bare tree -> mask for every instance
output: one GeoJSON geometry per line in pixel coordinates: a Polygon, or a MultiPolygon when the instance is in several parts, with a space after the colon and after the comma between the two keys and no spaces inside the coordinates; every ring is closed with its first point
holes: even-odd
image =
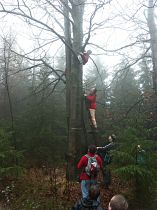
{"type": "MultiPolygon", "coordinates": [[[[81,152],[85,145],[82,118],[83,104],[82,89],[82,73],[83,67],[79,62],[77,57],[80,52],[84,51],[89,44],[103,54],[109,54],[116,53],[127,60],[127,64],[124,68],[120,69],[119,64],[116,70],[119,69],[115,74],[115,79],[121,72],[125,72],[128,67],[134,66],[142,59],[148,56],[149,51],[148,42],[149,40],[144,39],[144,35],[135,34],[136,29],[141,25],[140,31],[143,26],[143,21],[137,21],[136,17],[143,6],[141,2],[132,16],[127,15],[127,10],[122,8],[123,13],[119,12],[117,15],[114,7],[115,14],[103,19],[95,21],[95,17],[100,9],[103,9],[105,5],[112,1],[96,0],[61,0],[63,1],[56,0],[52,1],[48,0],[38,0],[34,1],[18,0],[16,2],[7,4],[6,1],[1,2],[0,7],[0,12],[6,15],[10,14],[19,18],[23,21],[28,24],[31,29],[35,28],[34,32],[36,36],[36,48],[26,53],[23,53],[22,56],[30,61],[36,61],[34,67],[44,65],[51,70],[56,80],[53,81],[54,89],[61,79],[66,85],[66,94],[67,116],[69,152],[72,168],[71,174],[74,178],[74,170],[76,165],[77,157],[81,152]],[[130,42],[116,49],[110,50],[105,48],[105,47],[95,43],[89,43],[92,37],[92,33],[99,28],[104,30],[107,27],[118,28],[126,26],[125,30],[130,30],[132,34],[130,42]],[[52,64],[52,59],[47,59],[47,48],[53,48],[54,52],[56,47],[55,42],[59,45],[65,45],[65,52],[66,60],[65,69],[59,72],[52,64]],[[84,10],[86,7],[90,8],[88,15],[88,22],[86,25],[86,31],[83,31],[84,15],[84,10]],[[142,48],[143,46],[142,54],[131,57],[129,54],[136,55],[131,51],[135,46],[135,52],[137,48],[142,48]],[[113,24],[109,26],[109,22],[114,20],[115,17],[118,17],[118,23],[114,25],[113,24]],[[134,21],[133,27],[129,24],[134,21]],[[120,20],[124,22],[121,26],[120,20]],[[35,58],[31,55],[35,53],[35,58]],[[65,82],[64,76],[67,78],[65,82]],[[130,49],[130,54],[128,52],[130,49]]],[[[154,52],[156,48],[154,42],[151,46],[154,52]]],[[[118,1],[116,6],[120,8],[122,7],[118,1]]],[[[106,35],[102,33],[102,38],[106,35]]],[[[148,36],[148,30],[145,35],[148,36]]],[[[154,87],[156,86],[156,82],[154,82],[154,87]]],[[[151,39],[156,41],[156,38],[151,39]]],[[[53,55],[55,57],[55,51],[53,55]]]]}
{"type": "Polygon", "coordinates": [[[82,105],[83,101],[82,88],[82,64],[80,64],[77,57],[80,52],[84,51],[87,44],[90,38],[91,32],[94,27],[93,21],[97,11],[109,2],[103,1],[95,1],[88,2],[94,5],[94,10],[91,14],[89,25],[89,29],[86,35],[86,38],[83,44],[83,22],[84,8],[87,0],[65,0],[61,1],[55,0],[53,2],[48,0],[36,1],[32,1],[28,2],[24,0],[20,0],[13,4],[8,4],[4,2],[0,4],[0,12],[7,14],[11,14],[18,17],[24,21],[29,24],[30,27],[35,27],[38,34],[45,32],[49,38],[51,36],[50,41],[45,38],[41,39],[38,35],[38,47],[34,50],[24,54],[22,56],[28,59],[39,63],[39,65],[43,64],[52,70],[53,74],[55,74],[58,80],[63,80],[63,75],[58,74],[58,72],[51,64],[47,62],[46,57],[46,52],[44,49],[45,46],[52,45],[56,40],[60,40],[65,46],[66,58],[66,66],[65,70],[66,82],[66,88],[67,92],[66,96],[67,102],[67,116],[68,132],[69,152],[69,156],[71,161],[71,178],[75,178],[75,172],[77,157],[82,151],[85,145],[83,130],[82,115],[82,105]],[[60,19],[64,18],[64,25],[54,16],[55,12],[60,19]],[[35,59],[30,57],[32,53],[39,52],[35,59]],[[39,8],[39,13],[35,8],[39,8]]]}

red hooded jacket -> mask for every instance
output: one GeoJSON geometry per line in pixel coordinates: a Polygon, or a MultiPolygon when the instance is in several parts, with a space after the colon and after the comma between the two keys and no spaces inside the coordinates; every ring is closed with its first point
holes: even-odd
{"type": "MultiPolygon", "coordinates": [[[[77,166],[78,169],[82,169],[80,168],[84,169],[87,165],[88,163],[88,159],[85,155],[83,156],[82,157],[79,162],[77,166]]],[[[96,159],[98,163],[98,164],[100,167],[101,170],[102,168],[102,160],[99,155],[94,154],[93,154],[89,152],[87,153],[90,157],[94,157],[96,155],[96,159]]],[[[82,170],[82,172],[80,176],[80,180],[90,180],[91,178],[86,174],[85,170],[82,170]]]]}
{"type": "Polygon", "coordinates": [[[96,94],[91,94],[87,96],[86,95],[87,100],[91,103],[90,104],[88,108],[91,109],[96,109],[96,94]]]}

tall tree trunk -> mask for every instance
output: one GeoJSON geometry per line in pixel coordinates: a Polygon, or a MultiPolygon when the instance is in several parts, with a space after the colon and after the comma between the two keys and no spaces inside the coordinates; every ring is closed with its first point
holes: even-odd
{"type": "MultiPolygon", "coordinates": [[[[155,14],[154,9],[156,1],[152,0],[149,0],[148,11],[148,19],[147,19],[150,35],[150,39],[152,55],[153,71],[153,87],[155,94],[156,97],[157,95],[157,30],[155,22],[155,14]]],[[[154,129],[153,134],[155,141],[156,139],[157,134],[156,129],[154,129]]],[[[153,101],[155,108],[156,106],[156,102],[157,98],[155,97],[154,97],[153,101]]],[[[154,125],[155,128],[156,124],[156,122],[154,125]]]]}
{"type": "MultiPolygon", "coordinates": [[[[71,13],[73,21],[72,30],[71,33],[71,28],[68,10],[65,6],[65,36],[69,46],[71,46],[72,50],[66,47],[66,75],[67,97],[67,105],[68,127],[68,133],[69,159],[70,163],[69,174],[69,179],[71,180],[76,178],[77,174],[76,165],[79,157],[84,146],[83,126],[82,111],[82,102],[83,98],[82,93],[82,65],[78,62],[77,56],[81,51],[82,47],[83,33],[83,28],[82,23],[83,25],[84,0],[70,1],[72,7],[71,8],[71,13]],[[73,31],[73,43],[71,40],[71,34],[73,31]]],[[[66,0],[66,4],[68,4],[68,0],[66,0]]]]}
{"type": "Polygon", "coordinates": [[[152,55],[153,69],[153,88],[156,94],[157,94],[157,31],[155,23],[154,7],[155,3],[154,0],[149,0],[148,14],[148,18],[147,21],[149,29],[150,35],[150,39],[152,55]]]}
{"type": "MultiPolygon", "coordinates": [[[[67,119],[68,135],[68,140],[69,138],[69,127],[70,111],[70,81],[71,65],[71,50],[66,46],[65,45],[65,50],[66,62],[65,69],[66,85],[66,107],[67,119]]],[[[65,40],[68,45],[72,47],[71,38],[71,27],[69,19],[69,11],[67,7],[68,3],[68,0],[65,0],[64,11],[64,28],[65,40]]]]}

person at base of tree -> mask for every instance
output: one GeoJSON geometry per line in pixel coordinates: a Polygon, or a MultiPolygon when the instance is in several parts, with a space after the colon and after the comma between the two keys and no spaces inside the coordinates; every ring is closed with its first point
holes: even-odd
{"type": "Polygon", "coordinates": [[[97,155],[98,153],[101,158],[102,158],[103,162],[104,180],[105,189],[109,189],[109,187],[111,184],[111,171],[109,166],[112,160],[111,158],[110,151],[111,150],[115,149],[115,144],[116,136],[113,134],[108,137],[108,140],[103,147],[97,147],[97,155]]]}
{"type": "Polygon", "coordinates": [[[92,52],[93,51],[89,50],[86,52],[80,52],[78,56],[78,59],[81,65],[82,64],[84,65],[88,62],[89,58],[89,57],[92,52]]]}
{"type": "Polygon", "coordinates": [[[98,201],[98,198],[100,194],[100,189],[98,185],[96,184],[94,184],[90,186],[89,189],[89,194],[88,198],[82,198],[76,202],[76,204],[70,209],[73,210],[103,210],[100,204],[100,201],[98,201]]]}
{"type": "Polygon", "coordinates": [[[119,194],[115,195],[111,198],[111,199],[109,203],[108,209],[111,210],[127,210],[128,208],[128,203],[124,196],[119,194]]]}
{"type": "Polygon", "coordinates": [[[96,115],[96,94],[97,90],[96,88],[92,88],[90,91],[90,92],[87,96],[85,93],[86,100],[86,104],[89,114],[89,121],[92,129],[93,127],[96,131],[97,128],[96,115]]]}
{"type": "Polygon", "coordinates": [[[81,158],[77,166],[78,169],[82,169],[81,176],[80,174],[81,185],[82,197],[84,198],[88,198],[88,193],[90,185],[98,183],[97,182],[97,175],[99,174],[95,174],[94,176],[92,176],[88,174],[87,173],[86,168],[88,164],[89,160],[89,158],[95,158],[97,162],[97,164],[100,170],[102,170],[102,160],[99,155],[95,154],[96,152],[96,146],[94,145],[89,145],[88,149],[88,153],[81,158]]]}

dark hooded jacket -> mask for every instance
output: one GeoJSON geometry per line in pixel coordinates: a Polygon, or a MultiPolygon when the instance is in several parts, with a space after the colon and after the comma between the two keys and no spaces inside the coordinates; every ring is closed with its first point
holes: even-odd
{"type": "Polygon", "coordinates": [[[77,202],[76,203],[71,209],[72,210],[102,210],[104,209],[100,206],[100,202],[96,200],[91,200],[87,198],[85,199],[86,198],[82,199],[81,199],[77,202]]]}

